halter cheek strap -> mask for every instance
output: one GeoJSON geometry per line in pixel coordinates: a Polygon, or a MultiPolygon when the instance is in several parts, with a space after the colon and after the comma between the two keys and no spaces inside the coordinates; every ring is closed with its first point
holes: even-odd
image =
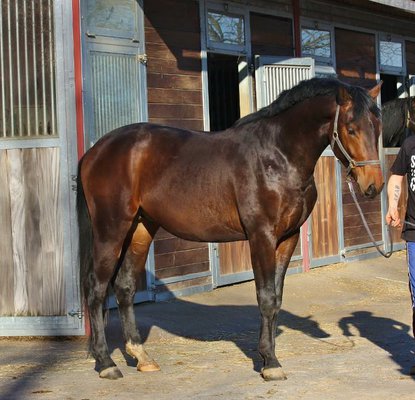
{"type": "Polygon", "coordinates": [[[338,132],[338,121],[340,109],[340,105],[337,105],[335,117],[334,124],[333,132],[331,142],[331,147],[334,154],[334,148],[336,144],[343,155],[347,160],[349,164],[347,168],[347,175],[350,175],[351,170],[357,167],[361,167],[367,165],[375,165],[380,164],[380,160],[374,160],[356,161],[352,158],[344,147],[340,140],[338,132]]]}

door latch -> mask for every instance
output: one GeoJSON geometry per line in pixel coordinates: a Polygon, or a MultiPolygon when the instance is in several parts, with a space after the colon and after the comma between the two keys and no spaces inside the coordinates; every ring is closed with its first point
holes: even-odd
{"type": "Polygon", "coordinates": [[[148,58],[147,54],[138,54],[136,57],[136,61],[139,62],[144,65],[147,65],[148,59],[148,58]]]}
{"type": "Polygon", "coordinates": [[[79,310],[72,310],[68,312],[68,315],[72,317],[78,317],[78,319],[82,319],[84,316],[84,312],[79,310]]]}

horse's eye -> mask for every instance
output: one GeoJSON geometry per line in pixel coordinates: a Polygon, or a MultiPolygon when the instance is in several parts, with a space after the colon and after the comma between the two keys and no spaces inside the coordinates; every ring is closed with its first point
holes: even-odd
{"type": "Polygon", "coordinates": [[[348,134],[351,135],[355,135],[355,132],[353,128],[348,128],[348,134]]]}

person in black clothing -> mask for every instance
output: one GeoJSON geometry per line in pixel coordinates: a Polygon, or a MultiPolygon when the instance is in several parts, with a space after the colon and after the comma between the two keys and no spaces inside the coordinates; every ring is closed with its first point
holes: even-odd
{"type": "MultiPolygon", "coordinates": [[[[415,135],[409,137],[404,141],[396,158],[390,170],[392,174],[389,179],[387,189],[389,206],[386,216],[386,223],[394,227],[401,227],[403,222],[402,237],[406,242],[409,282],[409,286],[412,302],[412,330],[415,337],[415,135]],[[406,174],[407,178],[408,194],[405,221],[401,221],[398,210],[398,203],[401,195],[403,178],[406,174]]],[[[415,375],[415,366],[411,368],[411,374],[415,375]]]]}

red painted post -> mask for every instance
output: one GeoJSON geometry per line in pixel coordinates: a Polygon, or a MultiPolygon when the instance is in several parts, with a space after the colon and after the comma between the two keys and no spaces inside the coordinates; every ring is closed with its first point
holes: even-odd
{"type": "Polygon", "coordinates": [[[84,153],[85,149],[84,144],[84,129],[83,108],[82,85],[82,61],[81,38],[81,27],[80,20],[81,22],[80,9],[80,0],[72,0],[73,24],[73,35],[74,57],[74,68],[75,90],[76,116],[77,147],[78,151],[78,159],[80,159],[84,153]]]}
{"type": "MultiPolygon", "coordinates": [[[[76,127],[77,149],[78,159],[80,159],[85,152],[84,139],[84,129],[83,106],[82,77],[82,59],[81,36],[81,25],[80,4],[80,0],[72,0],[73,33],[74,67],[75,98],[76,118],[76,127]]],[[[85,306],[84,313],[85,335],[90,336],[91,334],[91,329],[89,321],[87,308],[85,306]]]]}

